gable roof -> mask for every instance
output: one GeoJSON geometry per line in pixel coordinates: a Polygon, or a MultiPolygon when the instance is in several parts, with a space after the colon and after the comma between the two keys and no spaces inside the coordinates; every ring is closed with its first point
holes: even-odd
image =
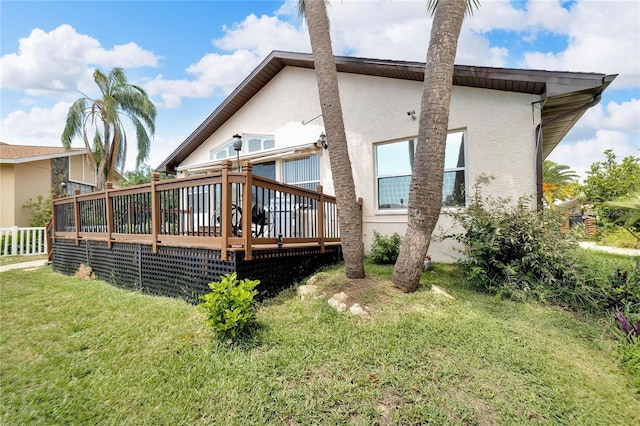
{"type": "MultiPolygon", "coordinates": [[[[542,121],[543,157],[547,157],[550,153],[588,108],[598,103],[601,94],[616,76],[594,73],[545,71],[454,65],[453,85],[541,95],[542,121]]],[[[274,78],[286,66],[314,69],[313,54],[278,51],[272,51],[258,66],[169,157],[158,166],[157,170],[171,172],[246,103],[274,78]]],[[[335,61],[338,73],[349,73],[407,80],[424,81],[425,63],[402,61],[336,56],[335,61]]]]}
{"type": "Polygon", "coordinates": [[[63,147],[41,146],[13,145],[2,142],[0,142],[0,163],[23,163],[61,157],[65,157],[83,154],[87,151],[83,148],[74,148],[67,150],[63,147]]]}

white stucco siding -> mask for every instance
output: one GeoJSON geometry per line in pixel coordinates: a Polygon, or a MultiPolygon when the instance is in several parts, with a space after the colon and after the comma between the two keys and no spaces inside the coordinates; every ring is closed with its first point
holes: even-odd
{"type": "MultiPolygon", "coordinates": [[[[449,129],[465,131],[466,155],[466,185],[469,189],[483,172],[496,178],[483,192],[487,195],[517,198],[522,194],[535,194],[535,126],[539,121],[539,114],[532,107],[532,102],[539,100],[536,96],[491,90],[461,87],[456,86],[453,90],[449,129]]],[[[370,248],[374,229],[387,236],[395,232],[404,235],[407,217],[404,213],[379,211],[376,202],[376,181],[374,145],[379,142],[416,137],[419,119],[414,120],[406,113],[414,109],[418,118],[422,83],[357,75],[346,75],[341,77],[341,96],[356,184],[357,195],[364,199],[364,241],[366,250],[370,248]]],[[[457,252],[452,241],[438,241],[431,244],[430,251],[436,261],[452,261],[457,252]]],[[[451,230],[452,224],[451,218],[443,214],[438,223],[438,230],[451,230]]]]}
{"type": "MultiPolygon", "coordinates": [[[[487,195],[516,198],[524,194],[535,194],[535,127],[539,120],[539,111],[532,107],[532,102],[539,100],[536,96],[507,92],[454,86],[453,91],[449,129],[465,131],[466,155],[466,186],[470,188],[481,173],[488,173],[496,178],[484,192],[487,195]]],[[[385,235],[397,232],[403,235],[406,228],[406,213],[378,211],[376,199],[375,143],[412,138],[417,135],[423,82],[401,80],[342,73],[339,78],[343,114],[356,186],[356,194],[364,200],[364,243],[367,250],[371,247],[373,229],[385,235]],[[406,113],[412,110],[416,111],[415,121],[406,113]]],[[[181,168],[210,162],[210,151],[228,142],[234,133],[274,135],[277,150],[313,144],[324,129],[321,116],[304,126],[301,121],[308,121],[321,114],[314,70],[286,67],[181,164],[181,168]]],[[[450,261],[455,253],[451,241],[431,243],[430,253],[436,261],[450,261]]],[[[333,194],[333,186],[327,150],[319,149],[321,170],[321,181],[326,193],[333,194]]],[[[442,214],[438,226],[441,230],[450,228],[451,219],[442,214]]]]}
{"type": "Polygon", "coordinates": [[[277,150],[295,147],[308,146],[318,139],[319,135],[323,130],[322,118],[317,119],[306,125],[301,122],[310,120],[320,114],[320,108],[314,71],[303,69],[287,67],[274,78],[198,148],[181,163],[180,167],[210,162],[210,151],[217,148],[230,141],[235,133],[244,134],[274,135],[277,150]]]}

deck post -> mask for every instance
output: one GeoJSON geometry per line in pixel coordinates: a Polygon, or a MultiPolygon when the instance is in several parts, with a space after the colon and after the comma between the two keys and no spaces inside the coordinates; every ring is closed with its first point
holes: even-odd
{"type": "Polygon", "coordinates": [[[57,230],[57,222],[56,205],[53,201],[60,197],[59,196],[54,194],[52,197],[52,209],[51,223],[52,231],[50,235],[50,241],[51,243],[49,249],[50,250],[52,249],[52,245],[56,242],[55,234],[57,230]]]}
{"type": "Polygon", "coordinates": [[[79,238],[80,226],[80,215],[78,197],[80,194],[80,190],[75,188],[73,197],[74,201],[74,211],[75,233],[75,245],[78,246],[80,237],[79,238]]]}
{"type": "Polygon", "coordinates": [[[242,190],[242,210],[244,214],[242,216],[242,225],[245,249],[245,260],[252,260],[252,180],[252,165],[248,160],[243,162],[242,170],[245,175],[245,179],[242,190]]]}
{"type": "Polygon", "coordinates": [[[107,235],[107,244],[109,249],[113,248],[112,247],[113,219],[113,211],[111,207],[111,201],[109,191],[114,188],[112,182],[107,182],[105,188],[105,195],[106,223],[107,227],[106,231],[107,235]]]}
{"type": "Polygon", "coordinates": [[[159,194],[156,188],[156,183],[160,180],[160,176],[157,172],[152,174],[151,185],[150,189],[151,201],[151,216],[152,224],[151,228],[152,238],[152,252],[157,254],[158,250],[158,237],[160,221],[161,216],[160,213],[160,209],[159,194]]]}
{"type": "Polygon", "coordinates": [[[325,237],[324,233],[325,229],[324,218],[324,204],[325,198],[324,200],[323,185],[317,185],[316,191],[320,194],[318,204],[316,221],[318,225],[318,233],[320,248],[320,253],[325,253],[325,243],[324,241],[325,237]]]}
{"type": "Polygon", "coordinates": [[[232,195],[229,180],[229,173],[232,167],[232,163],[229,159],[222,162],[222,167],[221,212],[221,223],[222,229],[221,235],[222,239],[221,244],[221,259],[227,261],[229,256],[228,253],[229,243],[228,241],[230,237],[232,225],[231,223],[232,195]]]}

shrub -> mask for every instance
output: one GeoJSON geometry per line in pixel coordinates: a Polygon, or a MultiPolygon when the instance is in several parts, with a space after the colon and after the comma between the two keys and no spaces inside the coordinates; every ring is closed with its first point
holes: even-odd
{"type": "Polygon", "coordinates": [[[204,302],[198,305],[207,316],[207,321],[218,335],[223,339],[235,338],[247,332],[255,319],[253,310],[256,303],[254,297],[258,292],[254,289],[260,281],[246,279],[239,281],[235,272],[223,276],[221,282],[213,282],[209,284],[211,292],[200,297],[204,302]]]}
{"type": "Polygon", "coordinates": [[[496,198],[483,199],[477,186],[475,195],[467,211],[452,213],[455,221],[461,225],[464,231],[450,236],[464,246],[462,263],[472,284],[483,291],[518,299],[532,296],[542,301],[554,301],[565,296],[565,288],[575,288],[579,278],[579,267],[570,256],[571,249],[576,247],[576,242],[570,235],[561,233],[562,217],[552,211],[540,213],[531,210],[531,197],[522,197],[514,204],[510,199],[496,198]]]}
{"type": "Polygon", "coordinates": [[[396,261],[399,254],[400,246],[402,239],[398,233],[395,233],[388,237],[382,235],[374,230],[373,233],[374,237],[370,255],[373,263],[380,264],[394,264],[396,261]]]}
{"type": "Polygon", "coordinates": [[[22,207],[30,212],[29,226],[34,227],[40,227],[45,226],[51,220],[52,214],[52,196],[50,195],[46,198],[41,195],[38,195],[35,200],[31,199],[24,203],[22,207]]]}

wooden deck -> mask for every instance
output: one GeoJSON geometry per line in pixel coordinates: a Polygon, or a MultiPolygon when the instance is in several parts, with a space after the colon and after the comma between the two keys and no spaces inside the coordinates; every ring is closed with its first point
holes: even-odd
{"type": "Polygon", "coordinates": [[[228,258],[230,252],[242,251],[246,260],[251,260],[253,251],[302,244],[316,244],[322,253],[326,244],[340,243],[340,238],[335,197],[323,194],[321,185],[316,192],[253,175],[251,163],[245,162],[241,171],[232,171],[230,161],[226,161],[220,172],[193,177],[162,181],[156,175],[151,184],[115,189],[110,186],[103,192],[75,195],[53,200],[53,243],[60,239],[71,239],[78,243],[85,240],[106,242],[109,247],[118,242],[149,245],[155,253],[160,246],[199,248],[220,250],[224,259],[228,258]]]}
{"type": "Polygon", "coordinates": [[[269,296],[311,274],[320,267],[341,261],[342,255],[335,197],[322,194],[322,188],[312,191],[281,183],[252,174],[251,163],[245,162],[241,171],[233,171],[228,160],[220,172],[198,176],[162,181],[156,175],[150,184],[117,189],[108,184],[106,191],[60,198],[53,201],[51,259],[55,270],[67,274],[74,274],[81,263],[88,264],[99,278],[119,287],[151,294],[179,297],[194,303],[201,294],[208,292],[208,283],[219,280],[222,275],[236,271],[239,278],[259,279],[261,283],[258,289],[261,297],[269,296]]]}

